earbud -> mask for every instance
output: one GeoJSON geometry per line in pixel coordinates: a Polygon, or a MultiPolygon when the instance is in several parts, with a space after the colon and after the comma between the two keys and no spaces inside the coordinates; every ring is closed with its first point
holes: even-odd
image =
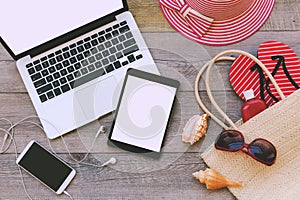
{"type": "Polygon", "coordinates": [[[102,125],[103,126],[100,126],[98,130],[96,135],[95,136],[96,139],[98,137],[100,133],[104,133],[108,130],[107,129],[106,127],[102,125]]]}
{"type": "Polygon", "coordinates": [[[113,157],[111,158],[106,162],[101,165],[101,167],[104,167],[110,164],[115,164],[117,160],[115,160],[117,159],[113,157]]]}

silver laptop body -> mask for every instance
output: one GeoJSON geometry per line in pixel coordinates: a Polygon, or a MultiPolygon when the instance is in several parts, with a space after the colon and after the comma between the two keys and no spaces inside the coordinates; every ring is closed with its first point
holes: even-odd
{"type": "MultiPolygon", "coordinates": [[[[62,34],[43,43],[21,52],[15,53],[15,48],[10,46],[11,44],[16,45],[9,36],[9,32],[2,31],[0,23],[1,42],[4,46],[17,62],[17,67],[23,80],[37,113],[44,128],[48,138],[52,139],[62,135],[86,124],[114,110],[116,105],[123,78],[128,68],[135,68],[154,73],[159,74],[154,62],[138,28],[128,8],[126,0],[116,0],[110,1],[98,0],[88,0],[83,3],[93,3],[89,6],[96,7],[102,7],[107,5],[109,8],[103,11],[110,12],[101,17],[85,23],[74,29],[68,29],[62,34]],[[111,4],[117,5],[116,9],[111,8],[111,4]]],[[[77,1],[76,8],[71,9],[65,8],[66,16],[80,5],[77,1]]],[[[83,16],[90,11],[83,11],[77,14],[83,16]]],[[[28,4],[38,2],[37,0],[28,0],[28,4]]],[[[23,17],[15,13],[15,18],[23,17]]],[[[8,3],[7,9],[14,3],[8,3]]],[[[67,24],[67,17],[62,19],[67,24]]],[[[58,0],[47,2],[58,3],[58,0]]],[[[34,5],[27,5],[26,8],[30,8],[34,5]]],[[[62,22],[58,27],[64,27],[62,22]]]]}

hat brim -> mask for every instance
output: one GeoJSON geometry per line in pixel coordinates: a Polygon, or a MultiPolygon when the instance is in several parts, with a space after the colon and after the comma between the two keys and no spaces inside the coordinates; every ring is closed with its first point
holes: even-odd
{"type": "Polygon", "coordinates": [[[273,9],[276,0],[256,0],[248,10],[241,15],[229,20],[223,21],[213,21],[211,25],[202,37],[195,33],[186,21],[182,14],[166,7],[162,4],[160,4],[163,13],[165,17],[171,26],[177,31],[186,37],[199,43],[207,45],[216,46],[227,45],[239,42],[249,37],[259,30],[266,21],[270,15],[273,9]]]}

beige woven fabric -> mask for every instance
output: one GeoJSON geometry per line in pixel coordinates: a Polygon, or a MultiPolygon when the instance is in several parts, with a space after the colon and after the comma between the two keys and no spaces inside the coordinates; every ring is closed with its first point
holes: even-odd
{"type": "Polygon", "coordinates": [[[201,156],[209,166],[229,178],[238,181],[242,181],[245,187],[239,188],[228,188],[238,199],[300,199],[300,89],[289,96],[284,100],[276,104],[248,121],[238,128],[244,134],[246,143],[249,143],[256,138],[260,137],[268,140],[274,144],[277,150],[278,155],[275,164],[269,167],[258,162],[241,152],[226,152],[215,149],[213,145],[208,148],[201,156]]]}
{"type": "Polygon", "coordinates": [[[290,199],[300,199],[300,90],[298,90],[278,103],[252,118],[248,121],[237,128],[244,134],[246,143],[249,143],[256,138],[263,138],[268,140],[275,145],[277,152],[277,158],[275,163],[271,166],[267,166],[258,162],[249,156],[242,152],[229,152],[216,150],[212,144],[201,156],[210,168],[217,170],[223,175],[230,179],[243,182],[244,186],[240,188],[228,188],[238,199],[290,199]]]}

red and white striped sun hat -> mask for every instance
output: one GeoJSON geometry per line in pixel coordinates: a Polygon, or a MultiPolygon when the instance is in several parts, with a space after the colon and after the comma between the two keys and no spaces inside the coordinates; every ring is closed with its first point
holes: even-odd
{"type": "Polygon", "coordinates": [[[255,33],[266,21],[270,15],[274,6],[275,0],[158,0],[164,15],[173,28],[188,38],[202,44],[216,46],[233,44],[245,39],[255,33]]]}

